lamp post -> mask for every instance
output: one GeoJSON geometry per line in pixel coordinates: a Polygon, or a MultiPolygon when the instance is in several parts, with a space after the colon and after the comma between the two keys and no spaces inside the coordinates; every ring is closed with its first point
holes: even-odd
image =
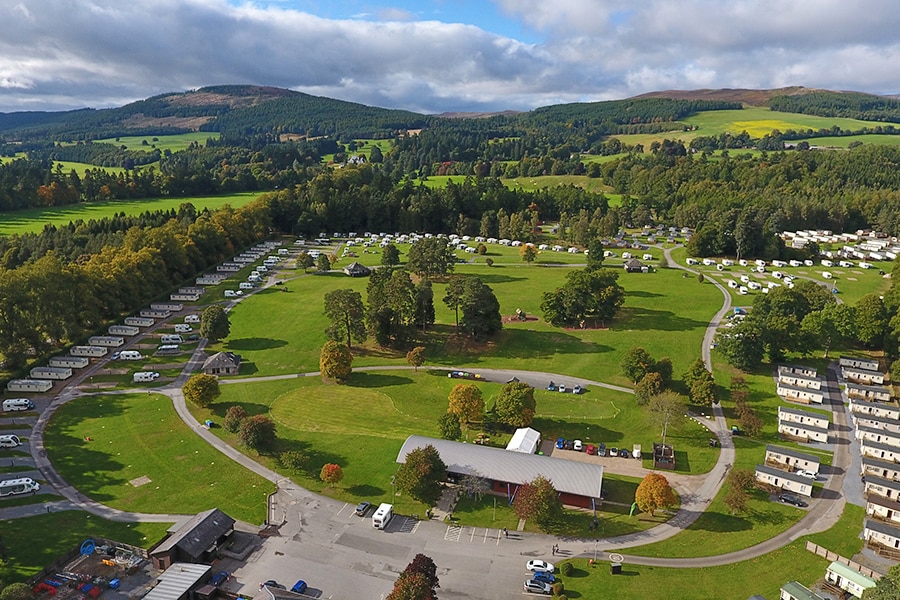
{"type": "Polygon", "coordinates": [[[395,490],[395,476],[392,475],[391,479],[392,491],[392,497],[393,499],[396,495],[395,490]]]}

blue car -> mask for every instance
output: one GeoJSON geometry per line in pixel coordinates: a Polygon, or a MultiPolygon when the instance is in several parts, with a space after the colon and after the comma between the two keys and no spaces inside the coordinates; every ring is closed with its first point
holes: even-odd
{"type": "Polygon", "coordinates": [[[565,442],[564,438],[558,438],[556,442],[556,448],[559,449],[563,449],[565,444],[565,442]]]}
{"type": "Polygon", "coordinates": [[[551,573],[547,572],[535,572],[532,578],[535,580],[551,584],[555,582],[556,580],[555,576],[551,573]]]}
{"type": "Polygon", "coordinates": [[[218,587],[227,581],[229,577],[229,573],[226,571],[221,571],[212,576],[212,577],[209,583],[215,587],[218,587]]]}
{"type": "Polygon", "coordinates": [[[307,583],[303,580],[298,580],[291,589],[292,592],[300,594],[304,593],[307,589],[307,583]]]}

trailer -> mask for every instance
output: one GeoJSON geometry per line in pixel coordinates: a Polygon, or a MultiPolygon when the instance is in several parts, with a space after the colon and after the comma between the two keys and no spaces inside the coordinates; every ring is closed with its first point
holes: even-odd
{"type": "Polygon", "coordinates": [[[170,300],[174,302],[195,302],[199,300],[199,294],[172,293],[170,296],[170,300]]]}
{"type": "Polygon", "coordinates": [[[141,309],[139,313],[140,317],[150,318],[155,319],[164,319],[168,318],[171,314],[171,312],[167,310],[141,309]]]}
{"type": "Polygon", "coordinates": [[[137,335],[140,331],[139,327],[135,326],[127,325],[111,325],[108,329],[108,334],[115,336],[132,336],[137,335]]]}
{"type": "Polygon", "coordinates": [[[124,340],[122,337],[114,336],[91,336],[88,341],[92,346],[113,347],[118,347],[124,344],[124,340]]]}
{"type": "Polygon", "coordinates": [[[10,392],[21,392],[44,393],[52,389],[53,384],[50,380],[20,379],[12,379],[7,384],[7,390],[10,392]]]}
{"type": "Polygon", "coordinates": [[[178,293],[185,294],[192,294],[200,296],[204,294],[206,290],[202,287],[189,286],[187,287],[181,287],[178,289],[178,293]]]}
{"type": "Polygon", "coordinates": [[[59,356],[50,358],[48,362],[51,367],[83,368],[89,365],[89,359],[85,357],[67,356],[59,356]]]}
{"type": "Polygon", "coordinates": [[[208,286],[211,285],[217,285],[221,283],[224,279],[207,275],[196,278],[195,283],[198,285],[208,286]]]}
{"type": "Polygon", "coordinates": [[[101,346],[92,345],[90,346],[74,346],[69,351],[72,356],[95,357],[100,357],[105,356],[108,352],[108,348],[101,346]]]}
{"type": "Polygon", "coordinates": [[[72,369],[67,367],[35,367],[30,370],[30,377],[34,379],[57,380],[64,380],[70,378],[72,375],[72,369]]]}
{"type": "Polygon", "coordinates": [[[155,319],[147,317],[126,317],[124,320],[125,325],[137,327],[152,327],[155,323],[155,319]]]}
{"type": "Polygon", "coordinates": [[[218,265],[216,268],[218,273],[234,273],[239,271],[242,267],[235,265],[236,266],[222,265],[218,265]]]}
{"type": "Polygon", "coordinates": [[[150,308],[154,310],[165,310],[173,312],[177,312],[183,310],[183,304],[175,302],[155,302],[150,304],[150,308]]]}

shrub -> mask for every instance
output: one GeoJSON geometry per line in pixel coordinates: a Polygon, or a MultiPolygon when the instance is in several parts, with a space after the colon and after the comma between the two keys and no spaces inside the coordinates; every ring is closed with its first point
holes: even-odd
{"type": "Polygon", "coordinates": [[[556,581],[551,585],[552,591],[553,596],[560,596],[564,590],[564,584],[560,581],[556,581]]]}
{"type": "Polygon", "coordinates": [[[246,411],[241,405],[235,405],[228,408],[225,415],[223,423],[223,428],[230,433],[235,433],[239,430],[241,422],[247,415],[246,411]]]}
{"type": "Polygon", "coordinates": [[[570,576],[573,570],[573,565],[569,562],[564,562],[559,565],[559,574],[562,576],[570,576]]]}
{"type": "Polygon", "coordinates": [[[279,464],[283,467],[298,472],[302,472],[306,466],[307,456],[301,451],[295,450],[279,453],[278,460],[279,464]]]}

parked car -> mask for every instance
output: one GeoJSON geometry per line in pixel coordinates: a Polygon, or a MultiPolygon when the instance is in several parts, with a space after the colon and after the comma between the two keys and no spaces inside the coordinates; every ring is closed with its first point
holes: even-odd
{"type": "Polygon", "coordinates": [[[455,378],[475,380],[480,380],[484,378],[480,374],[467,372],[463,371],[452,371],[448,373],[448,378],[455,378]]]}
{"type": "Polygon", "coordinates": [[[550,584],[545,582],[534,579],[524,581],[524,591],[527,592],[545,594],[549,595],[552,591],[552,588],[550,584]]]}
{"type": "Polygon", "coordinates": [[[300,594],[304,593],[307,589],[308,586],[304,580],[298,580],[291,589],[292,592],[300,594]]]}
{"type": "Polygon", "coordinates": [[[534,573],[533,578],[535,580],[550,584],[555,583],[556,579],[554,575],[549,572],[543,571],[534,573]]]}
{"type": "Polygon", "coordinates": [[[572,390],[573,393],[576,394],[581,394],[583,391],[582,387],[579,385],[575,385],[572,390]]]}
{"type": "Polygon", "coordinates": [[[110,360],[115,360],[119,359],[120,353],[120,352],[116,351],[118,352],[114,352],[109,356],[110,360]]]}
{"type": "Polygon", "coordinates": [[[560,384],[557,388],[557,391],[560,392],[565,393],[567,389],[565,385],[564,384],[560,384]]]}
{"type": "Polygon", "coordinates": [[[542,560],[534,559],[530,560],[526,563],[526,570],[534,572],[541,572],[554,573],[555,569],[554,564],[542,560]]]}
{"type": "Polygon", "coordinates": [[[573,443],[573,450],[578,451],[583,451],[583,444],[581,440],[580,439],[576,439],[573,443]]]}
{"type": "Polygon", "coordinates": [[[630,458],[630,453],[627,449],[623,448],[619,450],[619,456],[623,458],[630,458]]]}
{"type": "Polygon", "coordinates": [[[230,575],[228,571],[220,571],[212,576],[209,583],[215,587],[218,587],[227,581],[230,575]]]}
{"type": "Polygon", "coordinates": [[[276,580],[270,579],[260,584],[260,589],[264,589],[262,588],[267,587],[285,590],[285,586],[277,582],[276,580]]]}
{"type": "Polygon", "coordinates": [[[200,339],[200,335],[198,334],[191,334],[186,337],[187,341],[195,341],[200,339]]]}
{"type": "Polygon", "coordinates": [[[798,495],[791,493],[781,493],[777,498],[783,503],[791,504],[798,507],[806,507],[807,505],[798,495]]]}
{"type": "Polygon", "coordinates": [[[549,391],[556,391],[556,384],[552,381],[550,381],[546,389],[549,391]]]}
{"type": "Polygon", "coordinates": [[[597,455],[600,456],[607,456],[607,449],[605,443],[600,443],[597,448],[597,455]]]}
{"type": "Polygon", "coordinates": [[[557,439],[556,444],[556,448],[559,449],[563,449],[565,446],[565,442],[564,438],[561,437],[557,439]]]}
{"type": "Polygon", "coordinates": [[[596,453],[596,449],[594,445],[588,444],[585,449],[585,453],[589,455],[595,455],[596,453]]]}
{"type": "Polygon", "coordinates": [[[565,449],[568,450],[573,450],[574,448],[574,442],[571,440],[566,440],[565,443],[565,449]]]}
{"type": "Polygon", "coordinates": [[[814,481],[817,479],[817,474],[809,470],[805,470],[801,469],[796,472],[796,474],[802,477],[810,479],[814,481]]]}
{"type": "Polygon", "coordinates": [[[355,510],[355,513],[357,516],[364,517],[372,505],[369,501],[365,501],[358,504],[355,510]]]}
{"type": "Polygon", "coordinates": [[[608,455],[611,457],[617,457],[618,455],[618,448],[616,447],[610,447],[608,451],[608,455]]]}

